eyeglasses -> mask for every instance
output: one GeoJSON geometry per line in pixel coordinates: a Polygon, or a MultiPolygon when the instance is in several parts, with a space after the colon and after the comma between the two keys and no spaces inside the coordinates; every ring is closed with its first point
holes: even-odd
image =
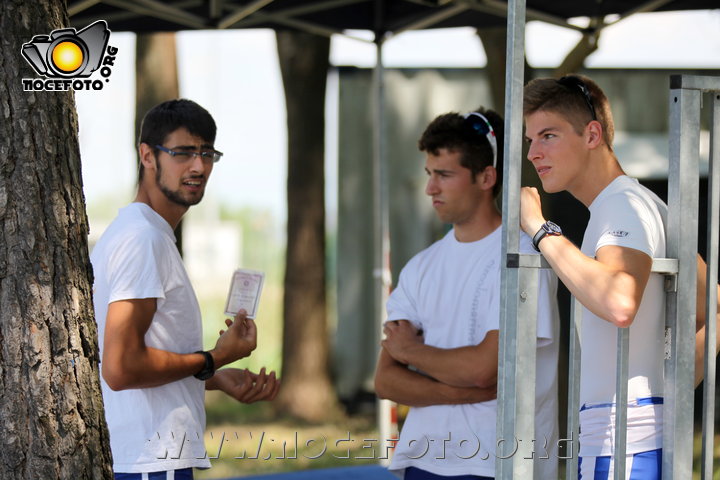
{"type": "Polygon", "coordinates": [[[575,76],[564,76],[557,80],[558,83],[570,89],[577,88],[579,89],[591,113],[592,120],[597,120],[595,109],[592,102],[592,97],[587,87],[581,79],[575,76]]]}
{"type": "Polygon", "coordinates": [[[477,112],[470,112],[464,116],[464,124],[474,132],[486,136],[490,144],[493,154],[493,161],[492,166],[496,168],[497,160],[497,141],[496,136],[491,124],[485,116],[477,112]]]}
{"type": "Polygon", "coordinates": [[[170,155],[180,162],[183,163],[188,161],[198,155],[203,161],[211,161],[215,163],[219,161],[223,155],[223,153],[215,150],[199,151],[175,151],[159,145],[155,145],[156,148],[170,155]]]}

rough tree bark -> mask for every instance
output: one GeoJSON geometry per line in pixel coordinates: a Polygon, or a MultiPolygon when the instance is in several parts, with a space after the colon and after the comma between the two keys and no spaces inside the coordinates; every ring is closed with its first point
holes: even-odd
{"type": "MultiPolygon", "coordinates": [[[[149,34],[138,34],[136,38],[136,97],[135,120],[135,142],[139,138],[141,123],[146,112],[159,103],[179,97],[179,84],[177,70],[177,62],[175,34],[170,32],[162,32],[149,34]]],[[[183,223],[182,219],[175,230],[176,244],[181,255],[183,254],[182,241],[183,223]]]]}
{"type": "Polygon", "coordinates": [[[23,92],[20,77],[33,77],[34,73],[20,55],[21,45],[35,35],[44,34],[69,24],[65,3],[52,0],[23,1],[10,0],[0,3],[0,41],[3,54],[0,58],[0,419],[3,431],[0,437],[0,479],[89,479],[112,478],[110,449],[99,382],[97,334],[91,297],[91,274],[87,245],[88,230],[81,179],[77,118],[72,94],[64,92],[23,92]]]}
{"type": "Polygon", "coordinates": [[[284,31],[277,33],[278,50],[287,106],[288,152],[287,200],[288,204],[286,269],[284,287],[284,315],[282,385],[277,401],[279,408],[295,417],[310,421],[319,421],[337,412],[337,399],[329,375],[329,344],[326,309],[324,166],[324,112],[326,81],[329,64],[329,38],[298,32],[284,31]]]}

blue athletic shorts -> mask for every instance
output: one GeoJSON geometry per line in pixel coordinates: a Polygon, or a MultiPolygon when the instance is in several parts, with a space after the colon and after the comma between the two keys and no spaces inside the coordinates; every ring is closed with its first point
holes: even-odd
{"type": "Polygon", "coordinates": [[[415,467],[409,467],[405,469],[404,480],[445,480],[449,479],[456,480],[492,480],[491,477],[472,475],[448,476],[437,475],[415,467]]]}
{"type": "MultiPolygon", "coordinates": [[[[627,455],[626,466],[626,480],[661,480],[662,474],[662,449],[658,449],[639,453],[627,455]]],[[[613,478],[614,474],[614,463],[611,456],[603,456],[599,457],[579,457],[579,480],[608,480],[613,478]]]]}
{"type": "Polygon", "coordinates": [[[144,473],[121,473],[115,472],[114,475],[115,480],[193,480],[193,469],[191,468],[169,471],[164,471],[144,473]]]}

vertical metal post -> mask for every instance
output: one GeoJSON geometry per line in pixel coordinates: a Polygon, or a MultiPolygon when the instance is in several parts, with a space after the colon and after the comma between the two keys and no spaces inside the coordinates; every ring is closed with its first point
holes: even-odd
{"type": "Polygon", "coordinates": [[[566,480],[577,480],[578,476],[579,444],[579,402],[581,359],[582,304],[572,295],[570,326],[568,371],[568,405],[567,428],[567,450],[565,454],[567,459],[566,466],[566,480]]]}
{"type": "MultiPolygon", "coordinates": [[[[517,254],[519,250],[519,199],[522,153],[522,104],[524,77],[524,50],[525,0],[509,0],[508,5],[507,28],[507,52],[506,71],[504,161],[502,258],[507,259],[509,254],[517,254]]],[[[514,472],[514,441],[516,433],[527,429],[521,425],[525,420],[517,416],[517,365],[515,356],[518,349],[518,297],[522,268],[510,268],[503,262],[501,274],[501,304],[498,386],[497,453],[496,478],[507,480],[514,478],[532,478],[532,474],[520,477],[521,471],[514,472]]],[[[535,379],[524,378],[524,385],[535,384],[535,379]]]]}
{"type": "Polygon", "coordinates": [[[614,459],[614,480],[625,480],[627,432],[627,413],[628,391],[629,359],[629,339],[630,329],[629,328],[618,328],[617,339],[616,395],[615,398],[615,436],[614,459]]]}
{"type": "Polygon", "coordinates": [[[714,431],[716,375],[716,354],[715,350],[718,270],[718,248],[720,225],[720,90],[713,92],[711,105],[713,113],[712,118],[709,165],[708,179],[709,183],[708,204],[706,303],[706,313],[705,320],[706,330],[704,364],[703,413],[702,423],[703,427],[701,475],[701,480],[712,480],[713,470],[714,431]]]}
{"type": "Polygon", "coordinates": [[[701,91],[684,88],[684,76],[671,76],[669,151],[670,164],[668,192],[667,256],[678,259],[677,291],[667,293],[667,306],[666,329],[671,339],[669,357],[665,363],[665,387],[663,449],[663,480],[692,478],[692,454],[695,336],[697,220],[699,173],[699,116],[701,91]]]}
{"type": "Polygon", "coordinates": [[[534,457],[538,454],[535,450],[535,400],[536,378],[537,326],[537,310],[539,286],[539,268],[519,268],[519,302],[516,323],[516,340],[514,356],[515,360],[515,430],[512,441],[517,441],[517,451],[513,456],[513,479],[520,480],[532,479],[534,471],[534,457]]]}
{"type": "MultiPolygon", "coordinates": [[[[375,283],[374,294],[377,323],[376,338],[378,346],[382,335],[382,326],[387,315],[385,307],[390,287],[389,245],[388,176],[387,160],[385,156],[385,120],[384,116],[385,98],[384,69],[382,54],[383,38],[382,34],[376,34],[376,64],[372,78],[374,131],[373,142],[373,203],[374,247],[373,276],[375,283]]],[[[386,466],[390,464],[390,459],[384,457],[389,450],[388,440],[394,437],[392,417],[392,402],[388,400],[378,399],[378,423],[381,447],[380,463],[386,466]]]]}

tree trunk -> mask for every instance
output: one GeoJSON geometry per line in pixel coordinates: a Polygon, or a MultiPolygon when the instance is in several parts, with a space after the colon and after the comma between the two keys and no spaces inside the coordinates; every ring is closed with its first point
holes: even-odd
{"type": "MultiPolygon", "coordinates": [[[[477,30],[477,34],[480,38],[487,56],[487,69],[493,101],[495,111],[505,117],[505,95],[506,59],[507,53],[506,48],[507,40],[506,27],[492,27],[477,30]]],[[[539,179],[531,162],[521,161],[521,173],[522,185],[540,187],[539,179]]],[[[524,78],[526,83],[533,78],[533,70],[525,58],[524,65],[524,78]]],[[[528,148],[523,144],[523,159],[528,148]]],[[[502,198],[500,194],[498,201],[502,198]]]]}
{"type": "MultiPolygon", "coordinates": [[[[170,32],[162,32],[150,34],[139,33],[136,38],[136,98],[135,121],[135,141],[139,139],[141,122],[146,112],[159,103],[179,97],[179,84],[177,70],[177,62],[175,34],[170,32]]],[[[183,224],[182,219],[175,230],[176,244],[181,256],[183,252],[182,245],[182,230],[183,224]]]]}
{"type": "Polygon", "coordinates": [[[136,95],[135,138],[139,138],[141,120],[147,111],[161,102],[178,98],[179,94],[179,87],[177,69],[175,34],[171,32],[162,32],[149,34],[143,33],[136,35],[136,95]]]}
{"type": "Polygon", "coordinates": [[[89,479],[112,478],[110,449],[99,381],[97,333],[91,296],[91,272],[87,244],[88,227],[83,195],[79,152],[77,118],[72,94],[65,92],[23,92],[20,77],[35,77],[34,73],[20,55],[21,45],[35,35],[46,34],[69,23],[65,3],[52,0],[25,1],[11,0],[0,3],[0,23],[3,54],[0,58],[0,419],[3,431],[0,437],[0,479],[89,479]]]}
{"type": "MultiPolygon", "coordinates": [[[[601,30],[598,30],[592,33],[584,33],[576,45],[567,55],[559,67],[555,70],[554,75],[558,78],[568,74],[577,73],[583,66],[584,62],[588,56],[595,52],[598,48],[598,43],[601,30]]],[[[589,27],[596,27],[602,23],[602,19],[598,18],[593,18],[589,27]]]]}
{"type": "MultiPolygon", "coordinates": [[[[487,71],[493,102],[493,109],[504,116],[505,98],[506,57],[507,31],[506,26],[500,27],[490,27],[477,30],[477,34],[480,39],[487,57],[487,71]]],[[[524,74],[526,84],[532,77],[532,69],[525,59],[524,66],[524,74]]]]}
{"type": "Polygon", "coordinates": [[[277,402],[280,408],[293,416],[309,421],[318,421],[337,411],[337,398],[330,380],[329,369],[329,340],[326,309],[324,162],[324,113],[326,81],[329,64],[329,39],[311,34],[285,31],[277,33],[278,50],[287,106],[288,150],[287,200],[288,204],[286,269],[284,288],[284,315],[282,385],[277,402]]]}

